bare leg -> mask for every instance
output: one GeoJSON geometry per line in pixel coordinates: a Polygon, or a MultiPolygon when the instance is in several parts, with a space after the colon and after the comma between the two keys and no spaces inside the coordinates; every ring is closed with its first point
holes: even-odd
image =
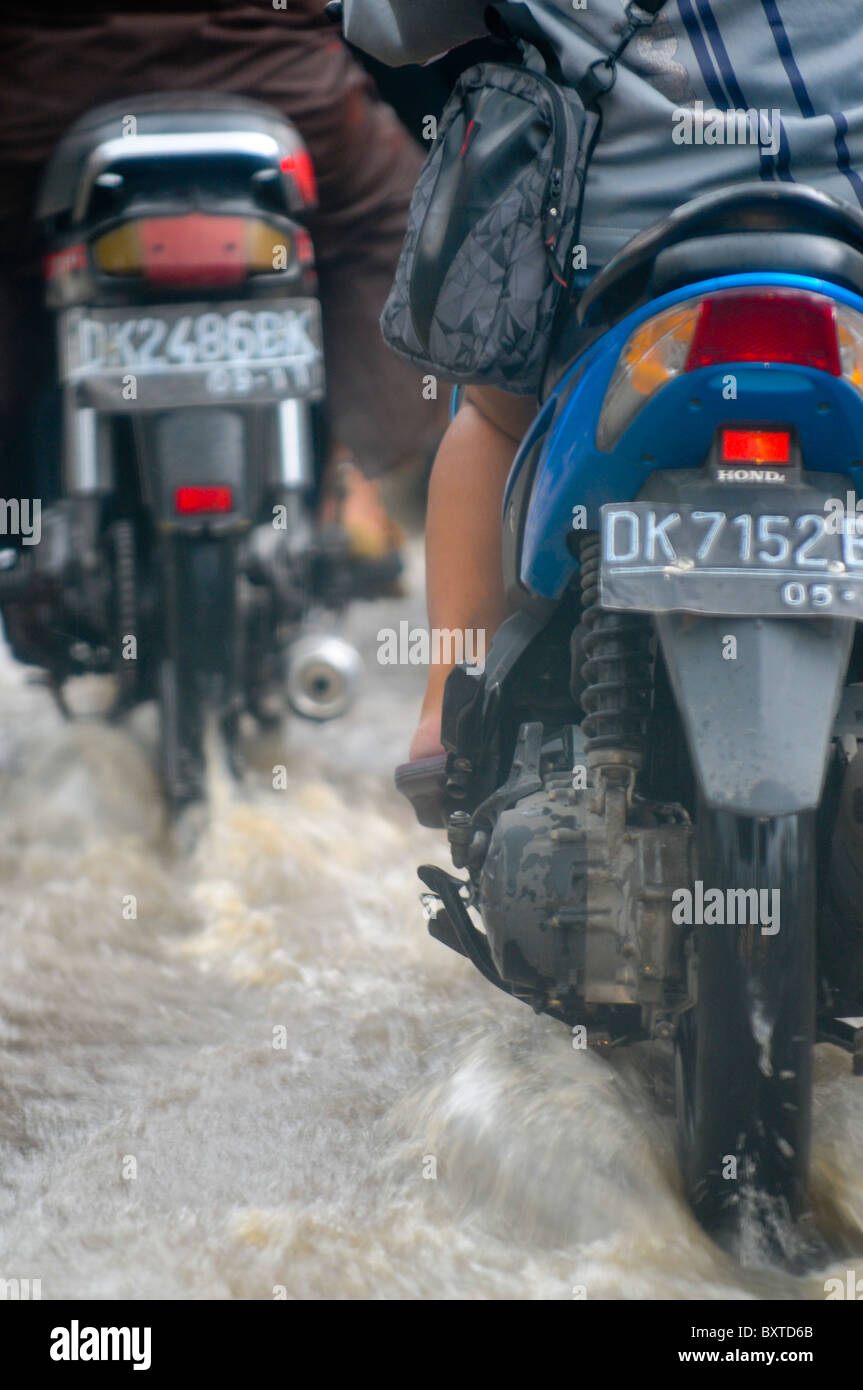
{"type": "MultiPolygon", "coordinates": [[[[535,402],[473,388],[442,439],[430,480],[426,529],[427,596],[430,627],[445,630],[485,630],[487,644],[506,615],[501,558],[501,508],[505,484],[521,438],[535,409],[535,402]]],[[[431,664],[418,728],[411,743],[410,756],[414,759],[441,752],[440,731],[444,686],[452,665],[431,664]]]]}

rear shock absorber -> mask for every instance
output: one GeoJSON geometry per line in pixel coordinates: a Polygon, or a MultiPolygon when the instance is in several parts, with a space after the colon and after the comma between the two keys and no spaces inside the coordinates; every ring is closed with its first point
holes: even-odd
{"type": "Polygon", "coordinates": [[[583,726],[588,766],[613,780],[626,783],[630,797],[644,758],[652,688],[649,621],[644,615],[601,610],[599,600],[600,539],[596,531],[584,534],[580,546],[583,646],[581,705],[585,712],[583,726]]]}

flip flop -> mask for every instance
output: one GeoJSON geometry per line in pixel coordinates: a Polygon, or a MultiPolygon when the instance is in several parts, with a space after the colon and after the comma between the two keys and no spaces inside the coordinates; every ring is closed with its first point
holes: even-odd
{"type": "Polygon", "coordinates": [[[425,827],[439,829],[445,827],[444,806],[447,754],[441,753],[417,759],[400,765],[394,771],[396,789],[411,802],[419,823],[425,827]]]}

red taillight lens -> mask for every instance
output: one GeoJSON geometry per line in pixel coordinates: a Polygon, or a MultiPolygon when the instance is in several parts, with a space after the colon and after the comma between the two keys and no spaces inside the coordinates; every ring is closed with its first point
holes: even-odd
{"type": "Polygon", "coordinates": [[[741,429],[723,429],[722,434],[722,460],[728,463],[789,464],[790,456],[791,436],[789,431],[776,431],[741,429]]]}
{"type": "Polygon", "coordinates": [[[310,155],[307,151],[297,151],[294,155],[283,157],[280,162],[281,170],[292,178],[305,203],[312,204],[317,203],[317,189],[314,168],[310,155]]]}
{"type": "Polygon", "coordinates": [[[177,488],[175,494],[175,505],[177,513],[184,515],[211,513],[225,514],[233,511],[233,489],[228,485],[188,485],[177,488]]]}
{"type": "Polygon", "coordinates": [[[739,362],[784,363],[806,366],[840,376],[842,372],[833,303],[822,297],[796,292],[745,292],[725,293],[707,298],[703,301],[684,370],[688,372],[717,364],[739,362]]]}
{"type": "Polygon", "coordinates": [[[600,450],[610,451],[650,399],[677,377],[702,368],[743,363],[760,365],[783,364],[812,368],[843,378],[863,395],[863,315],[817,292],[758,286],[750,290],[725,290],[683,301],[641,322],[626,341],[606,392],[595,439],[600,450]]]}
{"type": "Polygon", "coordinates": [[[313,254],[307,232],[292,225],[278,225],[259,218],[229,217],[196,213],[175,217],[142,219],[126,222],[101,236],[93,245],[94,262],[104,274],[123,276],[145,276],[151,283],[176,288],[217,287],[243,281],[246,275],[292,270],[296,261],[302,266],[313,263],[313,254]]]}
{"type": "Polygon", "coordinates": [[[85,244],[80,243],[46,255],[43,261],[44,278],[48,281],[64,276],[74,271],[87,269],[87,249],[85,244]]]}
{"type": "Polygon", "coordinates": [[[209,216],[195,213],[180,217],[148,218],[137,223],[143,272],[152,283],[166,285],[219,285],[241,282],[245,277],[247,269],[246,220],[238,217],[209,216]]]}

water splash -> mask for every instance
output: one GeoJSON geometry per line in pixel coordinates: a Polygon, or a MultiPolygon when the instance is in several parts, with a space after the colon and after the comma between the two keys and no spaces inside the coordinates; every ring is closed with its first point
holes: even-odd
{"type": "Polygon", "coordinates": [[[402,604],[357,610],[351,634],[367,652],[367,684],[352,718],[340,726],[300,726],[252,744],[245,788],[219,781],[207,822],[189,853],[179,852],[166,833],[154,770],[154,727],[146,710],[124,729],[61,722],[48,697],[8,662],[0,666],[0,960],[0,1276],[42,1278],[43,1297],[620,1299],[823,1298],[825,1278],[863,1264],[863,1111],[848,1059],[828,1047],[818,1052],[812,1200],[833,1252],[825,1267],[799,1276],[759,1260],[745,1267],[717,1249],[695,1225],[683,1201],[675,1162],[665,1053],[647,1044],[604,1061],[572,1049],[567,1031],[496,994],[461,959],[427,938],[417,900],[416,863],[445,860],[439,837],[419,829],[390,791],[389,769],[407,746],[422,673],[374,664],[375,632],[406,615],[402,604]],[[273,791],[274,765],[290,768],[289,791],[273,791]]]}

